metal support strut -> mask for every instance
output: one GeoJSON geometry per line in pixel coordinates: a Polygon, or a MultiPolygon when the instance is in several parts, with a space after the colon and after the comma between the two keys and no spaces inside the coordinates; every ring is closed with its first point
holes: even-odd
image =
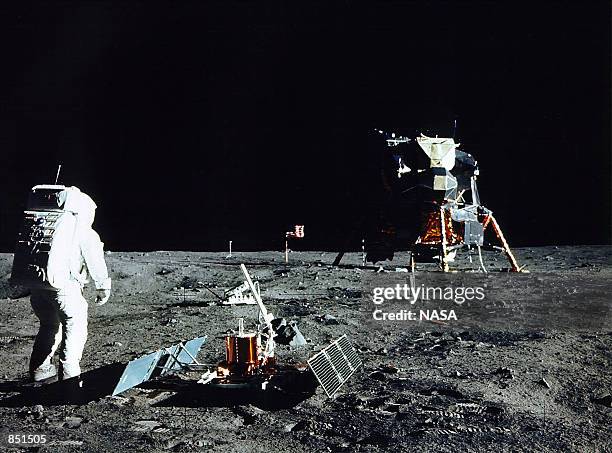
{"type": "Polygon", "coordinates": [[[493,215],[489,214],[483,225],[484,229],[491,223],[494,231],[496,235],[500,241],[502,245],[503,250],[510,263],[511,267],[511,271],[516,272],[521,272],[522,268],[520,268],[506,240],[502,231],[493,215]]]}
{"type": "Polygon", "coordinates": [[[443,272],[448,272],[449,268],[447,258],[447,252],[446,248],[447,244],[446,236],[445,215],[443,206],[440,208],[441,234],[441,254],[440,259],[443,272]]]}

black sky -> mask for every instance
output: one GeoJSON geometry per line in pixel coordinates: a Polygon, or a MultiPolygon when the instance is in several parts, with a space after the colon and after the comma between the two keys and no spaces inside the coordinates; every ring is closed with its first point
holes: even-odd
{"type": "Polygon", "coordinates": [[[280,248],[284,229],[295,223],[306,223],[307,247],[334,249],[361,212],[366,211],[379,157],[366,149],[364,133],[374,127],[401,132],[427,131],[445,135],[458,120],[457,139],[479,160],[482,203],[494,211],[512,245],[610,243],[610,2],[509,2],[410,2],[360,3],[346,2],[231,3],[65,2],[47,2],[1,9],[3,50],[0,92],[0,154],[2,158],[1,249],[11,251],[29,187],[53,181],[58,162],[63,164],[61,181],[90,193],[98,205],[97,229],[110,250],[176,249],[191,250],[222,250],[229,239],[240,249],[280,248]]]}

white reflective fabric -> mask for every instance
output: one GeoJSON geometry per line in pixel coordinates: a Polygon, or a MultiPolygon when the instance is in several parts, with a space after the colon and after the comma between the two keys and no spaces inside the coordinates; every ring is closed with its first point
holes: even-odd
{"type": "Polygon", "coordinates": [[[60,352],[61,377],[65,379],[81,375],[80,362],[87,337],[87,316],[88,304],[82,295],[80,284],[73,282],[59,291],[32,291],[31,304],[35,314],[39,318],[40,326],[33,348],[30,361],[30,373],[35,376],[50,366],[54,354],[57,348],[62,345],[60,352]]]}
{"type": "Polygon", "coordinates": [[[73,186],[65,189],[59,196],[65,200],[63,207],[66,212],[66,229],[72,228],[71,234],[57,235],[52,246],[55,250],[49,254],[48,274],[55,276],[53,286],[60,289],[65,285],[67,280],[76,280],[82,287],[87,281],[87,274],[89,273],[97,289],[111,289],[111,283],[104,259],[104,245],[92,227],[96,212],[96,204],[89,196],[73,186]]]}
{"type": "Polygon", "coordinates": [[[57,226],[51,244],[47,265],[47,276],[49,283],[55,288],[60,289],[68,285],[71,279],[71,256],[75,247],[76,233],[77,229],[76,218],[71,212],[62,213],[57,222],[57,226]]]}
{"type": "Polygon", "coordinates": [[[431,161],[430,167],[441,167],[450,170],[454,167],[455,161],[455,149],[460,145],[455,143],[453,138],[431,138],[423,135],[417,138],[417,142],[431,161]]]}
{"type": "Polygon", "coordinates": [[[49,373],[52,358],[57,348],[61,344],[60,358],[62,377],[66,379],[80,375],[81,371],[79,364],[87,338],[87,301],[83,298],[82,289],[89,274],[98,290],[110,290],[111,284],[104,258],[103,244],[92,226],[95,216],[96,205],[91,198],[75,187],[68,187],[57,196],[63,211],[61,222],[53,239],[47,267],[50,282],[58,291],[44,290],[32,291],[31,302],[33,310],[40,321],[40,327],[32,352],[30,364],[30,372],[33,379],[49,373]]]}
{"type": "Polygon", "coordinates": [[[455,178],[451,176],[447,175],[434,175],[433,190],[448,190],[457,187],[457,182],[455,178]]]}

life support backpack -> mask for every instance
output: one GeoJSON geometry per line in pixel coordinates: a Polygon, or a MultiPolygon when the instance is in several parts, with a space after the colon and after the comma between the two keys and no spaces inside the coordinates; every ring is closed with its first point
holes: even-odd
{"type": "Polygon", "coordinates": [[[11,276],[11,283],[34,289],[58,290],[65,286],[70,279],[70,261],[74,245],[77,223],[77,217],[74,212],[66,210],[65,205],[67,189],[63,186],[54,185],[33,186],[18,235],[11,276]]]}

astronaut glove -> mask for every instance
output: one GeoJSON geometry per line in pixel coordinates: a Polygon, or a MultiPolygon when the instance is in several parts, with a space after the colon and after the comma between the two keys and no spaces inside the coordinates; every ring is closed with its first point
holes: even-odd
{"type": "Polygon", "coordinates": [[[109,300],[111,293],[110,289],[97,289],[96,292],[96,300],[95,302],[97,306],[101,306],[103,305],[109,300]]]}

